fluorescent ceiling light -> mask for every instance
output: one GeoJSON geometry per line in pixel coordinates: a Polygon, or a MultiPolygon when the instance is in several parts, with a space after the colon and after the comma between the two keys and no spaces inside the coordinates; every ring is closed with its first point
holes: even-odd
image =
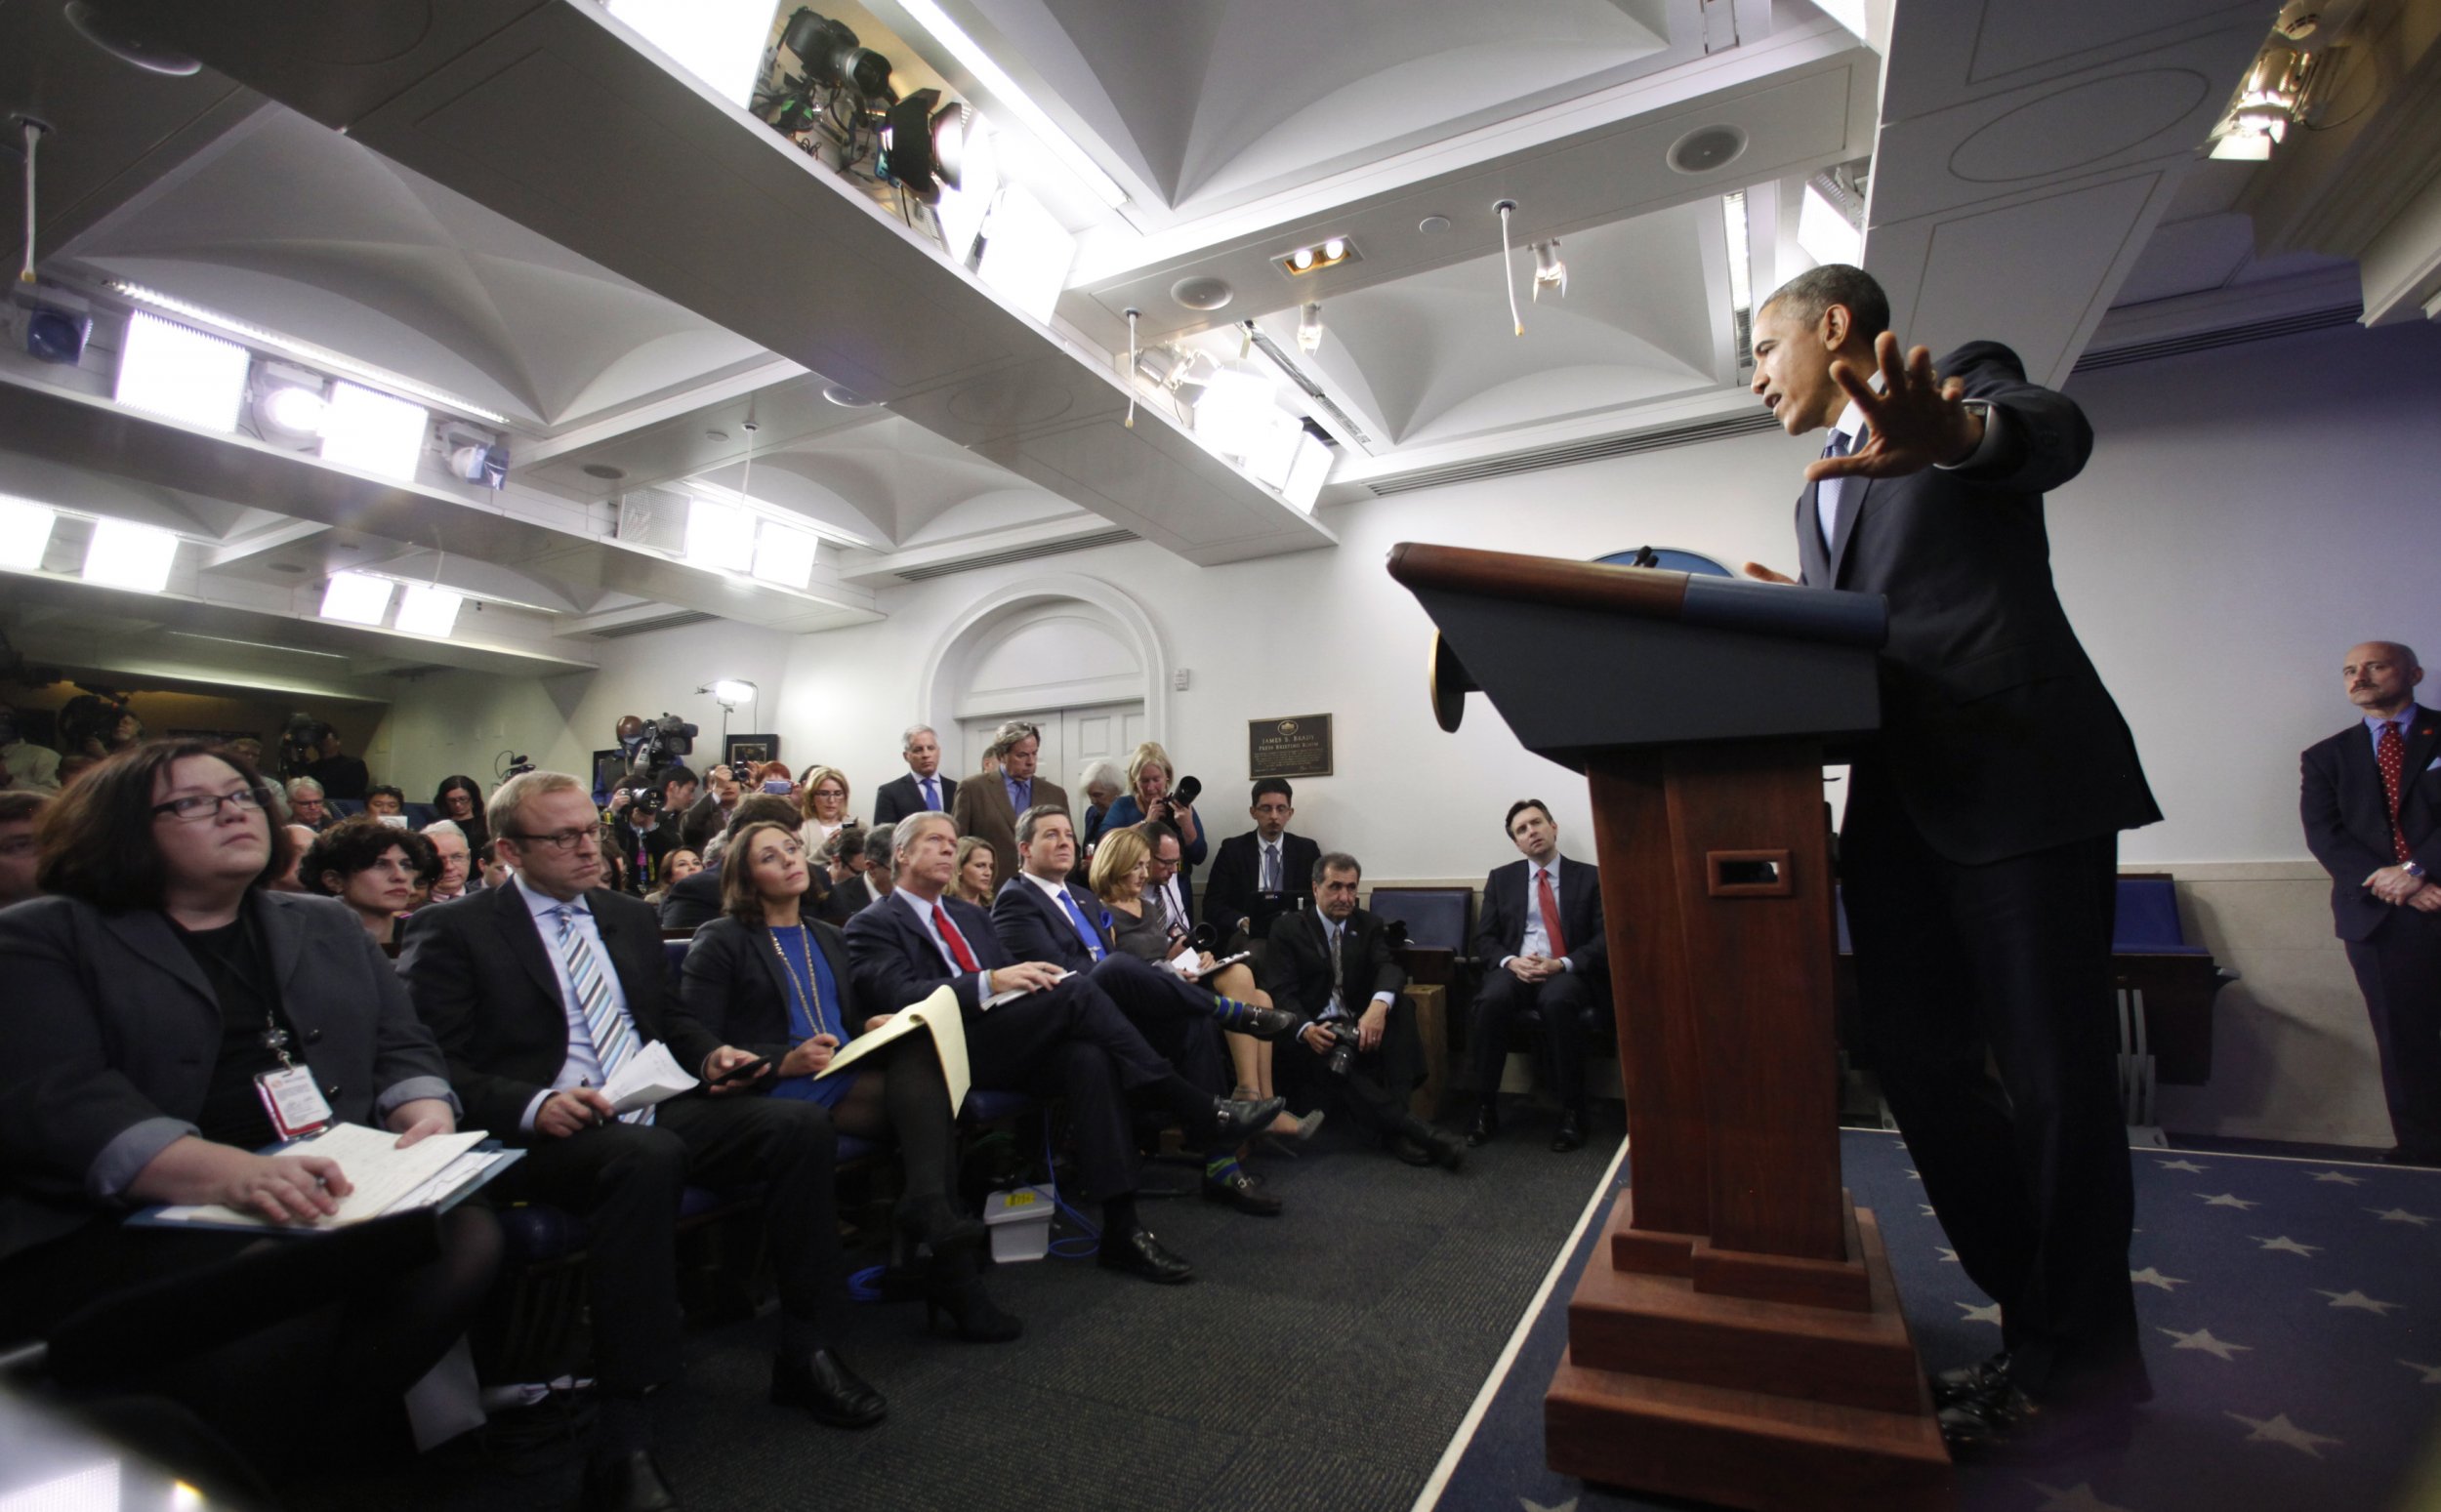
{"type": "Polygon", "coordinates": [[[414,480],[430,417],[422,406],[350,383],[336,383],[322,419],[320,456],[326,461],[405,481],[414,480]]]}
{"type": "Polygon", "coordinates": [[[301,358],[327,372],[353,374],[393,392],[413,396],[469,418],[479,418],[505,427],[507,417],[450,393],[319,347],[124,280],[113,280],[107,287],[125,299],[224,331],[256,347],[278,351],[301,358]]]}
{"type": "Polygon", "coordinates": [[[753,570],[757,542],[756,516],[746,509],[697,497],[690,499],[684,534],[683,555],[695,565],[743,573],[753,570]]]}
{"type": "Polygon", "coordinates": [[[319,613],[323,618],[369,626],[379,626],[386,617],[395,586],[392,581],[354,572],[335,572],[329,580],[319,613]]]}
{"type": "Polygon", "coordinates": [[[159,593],[166,587],[180,540],[172,532],[114,518],[97,519],[81,574],[87,582],[150,593],[159,593]]]}
{"type": "Polygon", "coordinates": [[[32,501],[0,494],[0,567],[25,571],[39,570],[43,562],[57,515],[51,508],[32,501]]]}
{"type": "Polygon", "coordinates": [[[749,104],[772,26],[774,11],[770,0],[609,0],[608,12],[724,98],[742,107],[749,104]]]}
{"type": "Polygon", "coordinates": [[[1038,321],[1048,325],[1075,256],[1076,240],[1032,194],[1014,183],[1003,189],[986,222],[983,251],[976,270],[980,280],[1038,321]]]}
{"type": "Polygon", "coordinates": [[[1746,196],[1743,190],[1724,195],[1722,205],[1727,246],[1731,307],[1736,311],[1750,311],[1753,305],[1751,270],[1751,245],[1746,196]]]}
{"type": "Polygon", "coordinates": [[[1812,185],[1808,184],[1803,191],[1797,237],[1800,246],[1818,265],[1841,264],[1855,266],[1861,265],[1863,238],[1859,230],[1812,185]]]}
{"type": "Polygon", "coordinates": [[[461,594],[435,585],[410,584],[406,588],[393,627],[401,633],[438,638],[449,637],[464,600],[461,594]]]}
{"type": "Polygon", "coordinates": [[[218,432],[234,432],[244,401],[250,358],[244,347],[140,311],[131,313],[120,360],[114,398],[123,405],[218,432]]]}
{"type": "Polygon", "coordinates": [[[951,262],[966,264],[1001,184],[992,130],[979,113],[967,124],[959,186],[943,185],[935,211],[951,262]]]}
{"type": "Polygon", "coordinates": [[[900,0],[900,8],[947,50],[994,102],[1011,112],[1104,203],[1114,209],[1128,202],[1128,192],[1049,116],[984,50],[932,0],[900,0]]]}
{"type": "Polygon", "coordinates": [[[757,527],[752,572],[757,579],[800,591],[807,587],[817,558],[817,536],[770,519],[763,519],[757,527]]]}

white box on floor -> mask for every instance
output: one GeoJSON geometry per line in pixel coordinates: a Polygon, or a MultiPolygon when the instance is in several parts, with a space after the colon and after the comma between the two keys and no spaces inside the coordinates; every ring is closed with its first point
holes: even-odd
{"type": "Polygon", "coordinates": [[[984,1220],[989,1230],[993,1259],[1001,1263],[1039,1260],[1047,1254],[1055,1204],[1052,1187],[1029,1186],[990,1194],[984,1205],[984,1220]]]}

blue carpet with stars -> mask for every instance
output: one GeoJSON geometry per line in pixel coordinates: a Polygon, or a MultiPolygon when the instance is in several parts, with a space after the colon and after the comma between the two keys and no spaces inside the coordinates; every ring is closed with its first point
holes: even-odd
{"type": "MultiPolygon", "coordinates": [[[[1960,1506],[1996,1512],[2289,1512],[2301,1508],[2388,1508],[2424,1448],[2441,1405],[2441,1171],[2248,1155],[2133,1151],[2138,1218],[2131,1261],[2155,1395],[2126,1451],[2036,1469],[1961,1466],[1960,1506]]],[[[1597,1221],[1582,1238],[1448,1478],[1437,1503],[1443,1509],[1573,1512],[1685,1505],[1635,1498],[1553,1474],[1543,1465],[1542,1398],[1565,1342],[1565,1306],[1601,1227],[1597,1221]]],[[[1850,1129],[1841,1134],[1844,1176],[1858,1203],[1877,1212],[1921,1355],[1934,1369],[1981,1358],[1999,1347],[1999,1311],[1965,1279],[1923,1197],[1897,1135],[1850,1129]]]]}

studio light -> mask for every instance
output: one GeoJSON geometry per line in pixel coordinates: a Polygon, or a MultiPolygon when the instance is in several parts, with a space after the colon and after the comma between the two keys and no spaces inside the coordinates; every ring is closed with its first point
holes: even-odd
{"type": "Polygon", "coordinates": [[[960,132],[957,170],[941,192],[934,210],[950,261],[965,266],[974,250],[975,242],[1001,184],[996,135],[982,116],[969,109],[960,132]]]}
{"type": "Polygon", "coordinates": [[[250,357],[244,347],[138,310],[130,315],[114,394],[120,404],[193,426],[225,433],[234,432],[245,398],[250,357]]]}
{"type": "Polygon", "coordinates": [[[732,709],[738,705],[754,702],[760,689],[754,681],[739,679],[720,679],[698,692],[709,692],[723,709],[732,709]]]}
{"type": "Polygon", "coordinates": [[[1567,285],[1567,267],[1558,255],[1559,241],[1551,239],[1534,245],[1532,250],[1535,263],[1532,301],[1537,303],[1544,289],[1551,288],[1558,298],[1564,298],[1567,285]]]}
{"type": "Polygon", "coordinates": [[[2231,108],[2216,128],[2211,156],[2218,160],[2262,161],[2269,158],[2275,145],[2283,141],[2292,122],[2299,118],[2314,58],[2276,40],[2266,46],[2252,66],[2231,108]]]}
{"type": "Polygon", "coordinates": [[[265,442],[300,450],[310,449],[319,444],[328,405],[322,374],[269,361],[258,364],[253,375],[251,411],[258,433],[265,442]]]}
{"type": "Polygon", "coordinates": [[[1306,276],[1362,258],[1352,241],[1344,236],[1331,236],[1317,244],[1297,248],[1275,259],[1277,266],[1293,276],[1306,276]]]}
{"type": "Polygon", "coordinates": [[[1316,352],[1322,344],[1324,333],[1321,317],[1321,305],[1317,302],[1308,302],[1302,306],[1297,335],[1298,345],[1302,352],[1309,354],[1316,352]]]}
{"type": "Polygon", "coordinates": [[[393,627],[397,632],[434,638],[448,638],[464,600],[463,595],[436,585],[410,584],[406,587],[393,627]]]}
{"type": "Polygon", "coordinates": [[[1261,447],[1278,419],[1284,418],[1275,398],[1276,387],[1270,376],[1246,361],[1222,364],[1205,384],[1193,407],[1196,431],[1216,452],[1246,459],[1261,447]]]}
{"type": "Polygon", "coordinates": [[[882,175],[896,181],[926,204],[938,204],[943,185],[956,189],[962,182],[965,139],[972,113],[962,103],[939,104],[940,91],[930,88],[918,91],[888,109],[880,162],[882,175]]]}
{"type": "Polygon", "coordinates": [[[1107,206],[1114,209],[1129,202],[1126,190],[1068,136],[966,31],[955,22],[934,0],[900,0],[899,9],[925,29],[972,75],[989,101],[1003,106],[1107,206]]]}
{"type": "Polygon", "coordinates": [[[743,573],[751,571],[756,553],[756,518],[750,510],[699,497],[690,498],[684,533],[683,555],[691,563],[702,567],[743,573]]]}
{"type": "Polygon", "coordinates": [[[504,439],[488,439],[452,432],[443,442],[451,474],[465,481],[480,484],[496,491],[505,487],[511,465],[510,450],[504,439]]]}
{"type": "Polygon", "coordinates": [[[431,417],[422,406],[344,381],[335,384],[322,422],[321,457],[326,461],[404,481],[414,480],[431,417]]]}
{"type": "Polygon", "coordinates": [[[1041,323],[1049,324],[1075,256],[1076,240],[1041,203],[1020,185],[1012,184],[1002,189],[984,225],[982,253],[976,269],[979,279],[1041,323]]]}
{"type": "Polygon", "coordinates": [[[158,594],[167,585],[180,541],[172,532],[114,518],[97,519],[87,551],[81,576],[89,583],[158,594]]]}
{"type": "Polygon", "coordinates": [[[395,587],[393,581],[356,572],[334,572],[328,582],[319,613],[322,618],[368,626],[379,626],[386,617],[395,587]]]}
{"type": "Polygon", "coordinates": [[[1819,266],[1836,264],[1860,265],[1862,254],[1862,233],[1810,183],[1803,190],[1797,236],[1800,247],[1819,266]]]}
{"type": "Polygon", "coordinates": [[[1285,500],[1303,512],[1310,513],[1333,462],[1332,448],[1308,432],[1303,432],[1292,467],[1281,491],[1285,500]]]}
{"type": "Polygon", "coordinates": [[[50,507],[13,496],[0,495],[0,567],[27,571],[39,570],[42,565],[57,516],[50,507]]]}
{"type": "Polygon", "coordinates": [[[727,101],[742,106],[748,103],[757,80],[774,8],[765,0],[610,0],[608,12],[727,101]]]}
{"type": "Polygon", "coordinates": [[[756,526],[752,574],[760,580],[802,592],[807,585],[817,558],[818,539],[814,534],[765,518],[756,526]]]}

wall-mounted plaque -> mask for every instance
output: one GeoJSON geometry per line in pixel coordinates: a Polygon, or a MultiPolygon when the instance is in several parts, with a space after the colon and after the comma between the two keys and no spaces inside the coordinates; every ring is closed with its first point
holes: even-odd
{"type": "Polygon", "coordinates": [[[1331,776],[1333,772],[1332,715],[1327,713],[1249,721],[1249,771],[1251,779],[1331,776]]]}

